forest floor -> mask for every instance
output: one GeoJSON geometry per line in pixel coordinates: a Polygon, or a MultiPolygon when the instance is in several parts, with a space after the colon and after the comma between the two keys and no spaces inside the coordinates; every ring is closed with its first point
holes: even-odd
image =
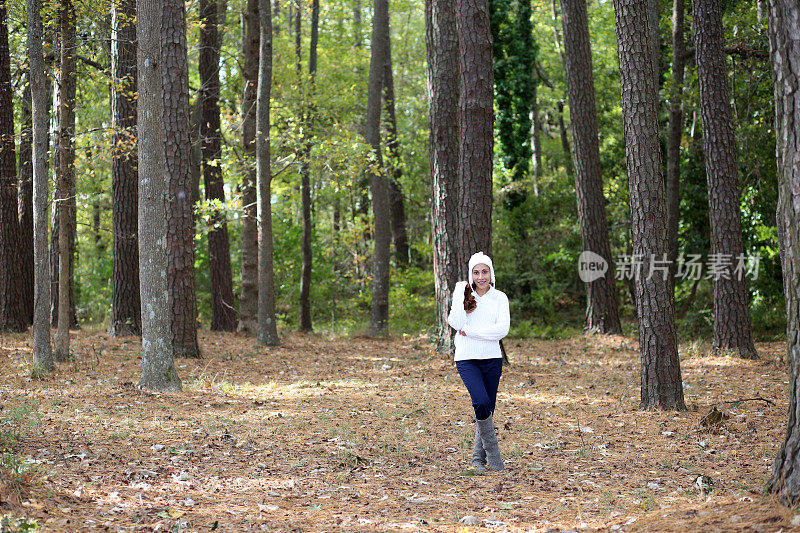
{"type": "Polygon", "coordinates": [[[425,337],[379,341],[356,337],[331,341],[314,335],[288,334],[280,348],[255,348],[251,338],[201,331],[202,360],[178,360],[183,394],[150,394],[136,389],[140,368],[138,338],[111,338],[99,331],[73,332],[74,361],[61,364],[51,378],[30,379],[30,335],[0,336],[0,515],[17,528],[34,521],[45,531],[105,530],[118,531],[572,531],[775,531],[796,529],[800,516],[762,491],[782,438],[787,418],[787,374],[784,343],[759,344],[760,361],[708,356],[707,344],[682,345],[681,361],[688,412],[640,411],[637,340],[613,336],[578,336],[562,341],[506,340],[512,366],[504,370],[495,418],[507,470],[482,476],[467,470],[474,432],[470,402],[451,360],[433,352],[425,337]],[[729,417],[709,428],[699,423],[714,405],[729,417]],[[706,475],[713,483],[703,490],[695,480],[706,475]],[[722,403],[753,397],[769,399],[732,403],[722,403]]]}

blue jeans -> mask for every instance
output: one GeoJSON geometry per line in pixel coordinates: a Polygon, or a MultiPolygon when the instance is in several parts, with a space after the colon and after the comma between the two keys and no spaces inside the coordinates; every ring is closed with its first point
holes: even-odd
{"type": "Polygon", "coordinates": [[[470,395],[477,420],[484,420],[490,417],[494,411],[499,383],[502,371],[502,358],[493,358],[484,360],[475,359],[456,361],[456,367],[470,395]]]}

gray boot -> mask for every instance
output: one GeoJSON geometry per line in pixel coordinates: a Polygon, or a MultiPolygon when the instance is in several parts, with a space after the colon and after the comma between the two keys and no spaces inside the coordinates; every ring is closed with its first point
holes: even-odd
{"type": "Polygon", "coordinates": [[[504,469],[504,464],[501,457],[498,442],[494,430],[494,425],[491,415],[486,420],[476,420],[477,427],[486,455],[489,468],[493,471],[500,471],[504,469]]]}
{"type": "Polygon", "coordinates": [[[472,459],[472,466],[476,472],[481,473],[486,472],[486,453],[483,447],[483,444],[480,436],[478,427],[476,422],[475,438],[472,459]]]}

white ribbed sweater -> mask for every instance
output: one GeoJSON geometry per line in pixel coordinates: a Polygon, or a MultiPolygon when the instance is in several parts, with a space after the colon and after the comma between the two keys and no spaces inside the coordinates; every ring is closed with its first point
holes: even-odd
{"type": "Polygon", "coordinates": [[[455,361],[470,359],[489,359],[502,357],[499,341],[508,334],[510,323],[509,302],[506,294],[492,287],[481,297],[473,290],[477,305],[476,309],[469,313],[464,310],[464,290],[467,282],[458,282],[453,293],[451,309],[448,318],[448,322],[457,332],[454,339],[455,349],[455,361]]]}

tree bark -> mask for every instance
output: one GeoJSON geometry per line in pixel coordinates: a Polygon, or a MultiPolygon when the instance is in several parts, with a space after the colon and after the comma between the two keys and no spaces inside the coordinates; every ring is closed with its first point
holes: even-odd
{"type": "Polygon", "coordinates": [[[382,160],[380,138],[381,95],[389,35],[389,11],[388,0],[376,0],[374,7],[366,121],[366,141],[372,148],[372,158],[370,171],[374,232],[372,301],[369,334],[373,336],[388,336],[389,302],[389,280],[390,230],[387,181],[382,160]]]}
{"type": "Polygon", "coordinates": [[[636,300],[641,358],[641,409],[685,409],[677,344],[673,302],[669,289],[667,277],[650,270],[654,259],[662,260],[666,253],[666,234],[663,228],[666,221],[665,203],[657,122],[657,88],[652,72],[652,60],[651,33],[649,29],[646,0],[614,0],[621,82],[621,94],[629,189],[633,253],[641,259],[641,266],[636,277],[636,300]]]}
{"type": "Polygon", "coordinates": [[[392,237],[395,253],[395,260],[398,266],[402,268],[410,265],[410,251],[407,235],[403,193],[400,184],[402,173],[395,107],[394,83],[391,50],[390,36],[387,40],[387,49],[383,85],[383,104],[385,113],[384,124],[387,153],[387,168],[389,176],[387,181],[392,237]]]}
{"type": "Polygon", "coordinates": [[[771,476],[766,487],[767,491],[778,495],[785,505],[795,507],[800,503],[800,422],[798,416],[800,401],[800,303],[800,199],[800,168],[796,163],[800,155],[800,5],[793,0],[769,0],[769,34],[774,86],[776,148],[778,187],[777,227],[779,239],[787,317],[787,354],[790,376],[788,420],[784,439],[773,463],[771,476]]]}
{"type": "Polygon", "coordinates": [[[54,370],[49,323],[50,286],[48,266],[48,184],[47,169],[48,149],[47,145],[48,109],[47,73],[43,51],[43,36],[40,0],[27,0],[27,36],[28,58],[30,66],[30,79],[33,123],[32,132],[33,208],[34,264],[34,286],[33,357],[33,373],[48,372],[54,370]]]}
{"type": "MultiPolygon", "coordinates": [[[[242,225],[241,277],[240,316],[238,329],[250,336],[256,336],[258,320],[258,246],[257,201],[255,165],[255,135],[257,84],[258,84],[259,36],[258,0],[247,0],[244,16],[244,37],[242,41],[244,64],[242,75],[244,83],[242,101],[242,141],[246,167],[243,174],[242,195],[244,210],[242,225]]],[[[279,34],[276,27],[275,34],[279,34]]]]}
{"type": "Polygon", "coordinates": [[[686,59],[684,32],[684,6],[685,0],[673,0],[672,33],[672,90],[669,101],[669,120],[667,146],[667,165],[666,190],[668,213],[667,233],[668,237],[668,258],[670,262],[670,268],[669,277],[670,285],[674,290],[678,253],[678,238],[679,208],[681,196],[680,181],[680,148],[684,125],[684,117],[682,100],[686,59]]]}
{"type": "Polygon", "coordinates": [[[32,128],[30,70],[25,73],[26,79],[21,106],[21,118],[19,156],[19,183],[18,200],[20,235],[20,282],[21,286],[20,293],[23,317],[26,325],[33,324],[34,302],[34,248],[33,225],[33,174],[32,151],[32,128]]]}
{"type": "Polygon", "coordinates": [[[658,88],[659,84],[660,72],[660,25],[659,0],[647,0],[647,11],[650,31],[651,35],[650,39],[651,47],[654,82],[658,88]]]}
{"type": "Polygon", "coordinates": [[[694,30],[703,136],[711,225],[711,250],[722,269],[712,276],[714,291],[714,351],[720,353],[733,353],[745,358],[758,358],[753,341],[745,276],[736,274],[734,270],[738,256],[743,258],[744,250],[742,235],[735,129],[733,125],[723,43],[722,0],[693,0],[694,30]]]}
{"type": "Polygon", "coordinates": [[[460,255],[458,263],[462,279],[467,279],[469,258],[474,252],[482,251],[488,255],[492,254],[492,184],[494,115],[493,110],[493,81],[492,44],[488,0],[457,0],[456,5],[456,20],[459,48],[459,117],[460,121],[458,179],[458,209],[461,214],[469,213],[468,217],[460,216],[457,248],[460,255]]]}
{"type": "Polygon", "coordinates": [[[587,298],[586,319],[586,328],[601,333],[621,333],[618,298],[607,225],[599,149],[598,128],[586,0],[562,0],[562,19],[564,39],[566,76],[568,88],[572,131],[573,161],[579,225],[581,230],[582,250],[592,252],[602,257],[608,266],[607,274],[585,284],[587,298]]]}
{"type": "Polygon", "coordinates": [[[18,204],[18,195],[12,95],[10,51],[8,38],[6,5],[4,1],[0,6],[0,330],[23,331],[27,324],[21,297],[21,249],[18,204]]]}
{"type": "Polygon", "coordinates": [[[259,0],[260,45],[257,102],[256,147],[256,159],[258,222],[259,273],[258,278],[258,344],[274,347],[280,343],[277,332],[274,285],[273,256],[273,241],[271,213],[271,183],[269,134],[270,128],[270,94],[272,75],[272,34],[271,13],[269,7],[269,0],[259,0]]]}
{"type": "Polygon", "coordinates": [[[112,259],[112,306],[109,332],[112,336],[129,335],[141,335],[141,308],[139,274],[138,235],[138,180],[136,140],[137,107],[135,95],[137,88],[136,52],[137,48],[135,19],[136,0],[120,0],[113,8],[112,63],[112,118],[114,126],[114,150],[112,164],[113,248],[112,259]]]}
{"type": "MultiPolygon", "coordinates": [[[[221,155],[221,123],[219,102],[220,88],[219,68],[220,50],[220,35],[218,23],[218,11],[223,4],[218,4],[217,0],[200,0],[200,15],[202,22],[200,29],[199,71],[201,84],[202,118],[200,130],[202,151],[202,167],[206,200],[218,200],[224,204],[225,200],[221,155]]],[[[224,212],[214,209],[209,219],[210,227],[208,234],[210,281],[212,296],[212,310],[211,331],[236,331],[237,322],[233,294],[232,272],[227,222],[224,212]]]]}
{"type": "Polygon", "coordinates": [[[427,68],[430,133],[429,142],[431,177],[431,222],[432,228],[434,281],[437,306],[435,340],[437,352],[449,352],[452,348],[452,334],[447,319],[451,303],[452,291],[459,278],[462,266],[459,262],[461,258],[457,247],[458,219],[458,200],[459,126],[458,121],[459,61],[455,3],[448,0],[426,0],[426,24],[427,68]]]}
{"type": "Polygon", "coordinates": [[[58,289],[58,310],[57,329],[54,339],[54,357],[56,361],[66,361],[70,358],[69,347],[70,308],[72,277],[70,268],[74,258],[74,232],[70,231],[72,227],[72,208],[74,204],[75,186],[75,154],[73,142],[74,137],[76,81],[75,64],[75,11],[72,0],[61,0],[59,12],[60,21],[61,69],[59,80],[59,90],[60,100],[58,136],[59,134],[58,181],[56,194],[58,209],[59,226],[58,267],[59,278],[58,289]]]}
{"type": "Polygon", "coordinates": [[[174,356],[200,358],[197,336],[197,312],[194,282],[194,252],[193,243],[194,231],[192,193],[192,181],[190,169],[191,149],[189,111],[188,64],[187,60],[185,3],[181,0],[163,0],[161,30],[161,73],[163,77],[163,137],[168,188],[167,233],[167,273],[170,297],[169,304],[172,314],[172,346],[174,356]]]}
{"type": "Polygon", "coordinates": [[[176,97],[164,88],[168,74],[165,70],[175,66],[163,61],[163,2],[156,0],[137,0],[137,51],[138,95],[137,131],[139,135],[138,152],[139,199],[138,225],[141,291],[142,343],[142,369],[139,387],[146,390],[177,392],[182,388],[174,363],[173,353],[172,310],[170,304],[167,239],[168,211],[174,208],[174,198],[170,193],[170,176],[168,172],[166,152],[167,144],[165,137],[170,131],[164,128],[165,100],[176,97]]]}

